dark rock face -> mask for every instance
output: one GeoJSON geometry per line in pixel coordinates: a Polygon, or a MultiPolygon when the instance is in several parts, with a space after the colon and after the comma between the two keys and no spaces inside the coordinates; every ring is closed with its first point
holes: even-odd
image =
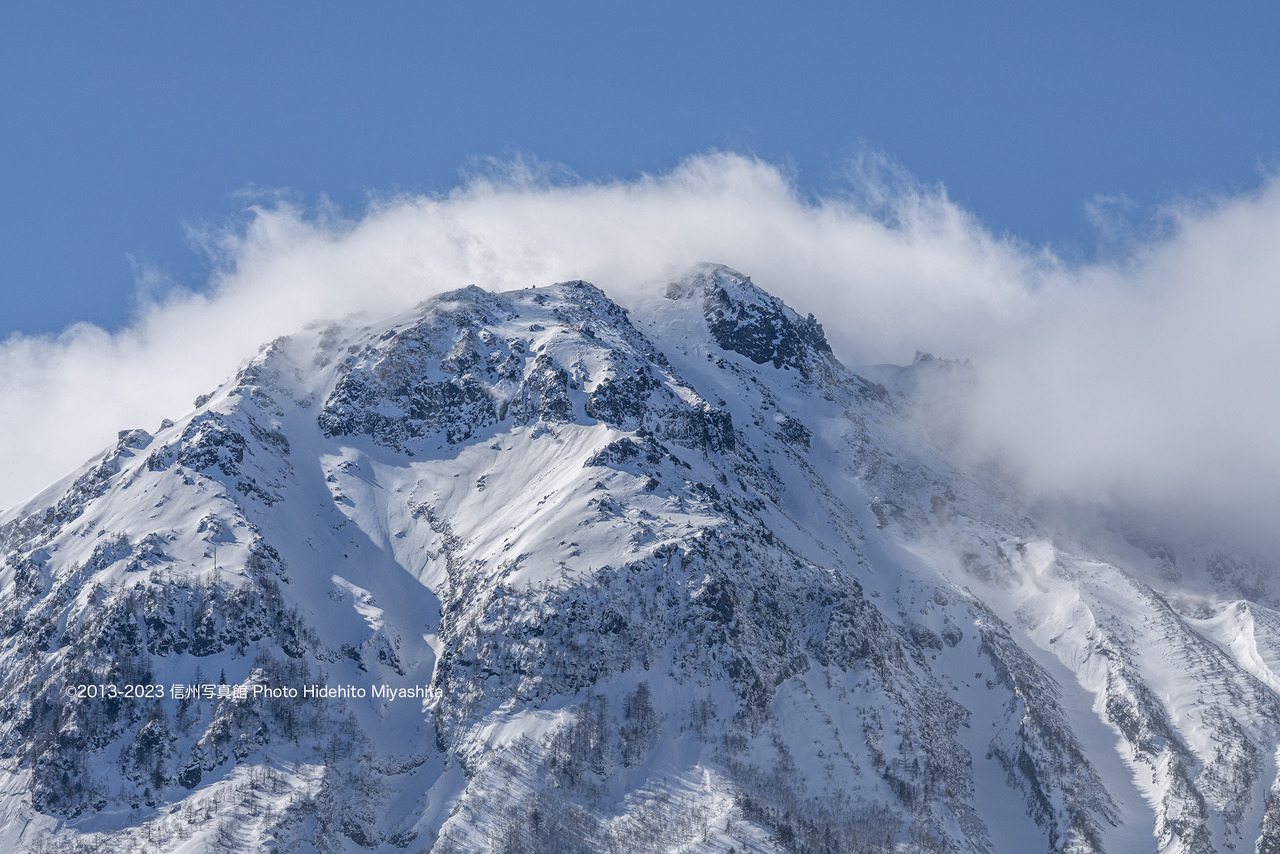
{"type": "Polygon", "coordinates": [[[439,298],[454,307],[448,314],[430,313],[420,322],[393,331],[349,358],[318,419],[323,434],[330,437],[368,435],[378,444],[412,454],[432,443],[459,445],[492,435],[499,425],[560,424],[594,420],[622,430],[647,433],[689,449],[713,453],[729,452],[736,446],[730,413],[706,402],[663,371],[667,367],[661,354],[629,321],[625,313],[589,284],[573,282],[556,286],[555,296],[544,294],[478,297],[469,289],[439,298]],[[548,334],[580,342],[583,350],[598,355],[591,370],[580,364],[563,364],[543,347],[548,334]],[[523,300],[550,311],[551,323],[514,324],[523,300]]]}
{"type": "Polygon", "coordinates": [[[185,428],[180,439],[153,451],[146,461],[150,471],[166,470],[176,465],[203,472],[216,472],[228,478],[235,489],[243,495],[254,497],[269,505],[281,498],[273,488],[288,470],[289,442],[279,431],[266,430],[247,414],[231,419],[218,413],[205,412],[196,416],[185,428]],[[258,447],[260,460],[254,460],[254,447],[258,447]],[[251,444],[246,435],[256,440],[251,444]]]}
{"type": "Polygon", "coordinates": [[[670,286],[668,297],[676,298],[697,294],[701,297],[703,313],[713,338],[722,349],[741,354],[757,364],[772,363],[775,368],[796,370],[807,376],[814,359],[834,358],[821,326],[812,315],[802,318],[776,298],[759,290],[743,275],[724,267],[707,265],[687,281],[670,286]]]}
{"type": "MultiPolygon", "coordinates": [[[[427,322],[389,333],[345,361],[340,379],[325,403],[319,418],[321,430],[329,437],[365,434],[383,446],[408,451],[416,441],[439,435],[450,444],[464,442],[499,421],[499,404],[494,388],[503,382],[519,381],[524,343],[515,341],[496,342],[495,358],[482,359],[475,328],[485,322],[496,322],[494,301],[486,299],[468,304],[470,311],[458,312],[454,323],[427,322]]],[[[469,290],[447,296],[458,300],[473,297],[469,290]]]]}
{"type": "Polygon", "coordinates": [[[734,450],[735,440],[731,414],[702,400],[693,405],[682,399],[663,383],[656,379],[651,367],[641,366],[628,373],[605,378],[588,397],[584,407],[587,415],[611,426],[625,431],[642,431],[689,449],[715,453],[724,453],[734,450]]]}
{"type": "Polygon", "coordinates": [[[720,347],[745,355],[757,364],[772,362],[774,367],[804,370],[807,356],[812,352],[831,352],[821,328],[812,315],[797,323],[777,307],[766,307],[747,304],[735,304],[722,289],[708,295],[703,307],[712,333],[720,347]]]}
{"type": "Polygon", "coordinates": [[[630,373],[608,377],[601,381],[589,396],[586,405],[586,411],[589,416],[623,430],[634,430],[643,427],[649,411],[649,399],[652,393],[661,389],[661,384],[653,376],[648,366],[640,366],[630,373]]]}
{"type": "Polygon", "coordinates": [[[234,476],[240,474],[240,467],[245,458],[247,444],[244,436],[229,426],[223,417],[214,413],[207,413],[191,422],[185,430],[180,442],[168,445],[154,452],[148,460],[148,467],[153,471],[163,469],[177,463],[195,470],[206,470],[215,468],[225,475],[234,476]]]}
{"type": "MultiPolygon", "coordinates": [[[[515,329],[503,324],[514,317],[517,307],[513,301],[470,288],[438,298],[432,305],[448,304],[453,311],[424,315],[423,321],[392,331],[345,361],[339,380],[318,417],[322,432],[329,437],[368,435],[378,444],[410,453],[432,440],[455,446],[489,434],[497,424],[568,423],[576,418],[569,371],[547,353],[534,351],[535,333],[547,331],[545,327],[515,329]]],[[[582,287],[564,286],[571,296],[594,296],[582,287]]],[[[572,304],[564,310],[566,318],[574,313],[572,304]]]]}

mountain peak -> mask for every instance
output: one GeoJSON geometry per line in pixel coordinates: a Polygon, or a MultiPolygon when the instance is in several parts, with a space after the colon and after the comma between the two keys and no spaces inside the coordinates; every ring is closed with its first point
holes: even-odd
{"type": "Polygon", "coordinates": [[[782,301],[756,286],[750,278],[724,265],[703,263],[683,278],[669,285],[665,295],[671,300],[700,299],[702,311],[713,339],[723,349],[744,355],[756,364],[771,362],[778,369],[791,368],[806,375],[814,359],[833,359],[832,352],[821,327],[812,314],[803,319],[782,301]]]}

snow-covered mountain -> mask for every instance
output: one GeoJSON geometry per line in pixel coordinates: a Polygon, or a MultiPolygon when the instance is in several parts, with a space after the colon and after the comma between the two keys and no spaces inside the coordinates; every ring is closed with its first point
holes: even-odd
{"type": "Polygon", "coordinates": [[[380,323],[317,326],[275,341],[176,423],[124,431],[109,452],[1,519],[0,849],[8,851],[857,852],[871,851],[1280,852],[1280,614],[1270,566],[1208,546],[1138,535],[1082,538],[1039,519],[992,475],[956,466],[905,413],[940,381],[963,395],[968,367],[925,357],[908,367],[850,372],[835,359],[815,318],[803,318],[729,268],[704,266],[628,313],[584,281],[492,294],[470,286],[380,323]]]}

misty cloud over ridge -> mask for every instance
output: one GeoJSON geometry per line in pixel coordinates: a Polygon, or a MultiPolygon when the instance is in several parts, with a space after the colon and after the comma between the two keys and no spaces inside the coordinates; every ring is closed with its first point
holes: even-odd
{"type": "Polygon", "coordinates": [[[916,349],[973,360],[981,382],[976,391],[951,407],[967,455],[1003,464],[1035,498],[1060,496],[1097,507],[1123,501],[1266,531],[1280,509],[1279,385],[1280,337],[1270,328],[1280,316],[1280,182],[1269,178],[1253,193],[1168,209],[1161,237],[1135,242],[1107,262],[1071,266],[1047,251],[992,234],[944,194],[884,168],[853,170],[847,193],[806,199],[777,166],[730,153],[690,158],[670,173],[632,181],[586,182],[546,175],[520,162],[476,175],[448,195],[384,198],[358,218],[278,202],[255,209],[244,228],[196,235],[216,258],[218,271],[200,293],[149,287],[131,326],[112,333],[82,323],[55,337],[12,337],[0,346],[0,471],[0,507],[20,502],[112,442],[118,428],[155,425],[189,410],[193,397],[216,386],[264,342],[314,321],[361,312],[376,316],[403,310],[438,292],[473,283],[494,291],[580,278],[596,283],[626,306],[703,260],[728,264],[823,323],[838,356],[849,365],[910,361],[916,349]]]}

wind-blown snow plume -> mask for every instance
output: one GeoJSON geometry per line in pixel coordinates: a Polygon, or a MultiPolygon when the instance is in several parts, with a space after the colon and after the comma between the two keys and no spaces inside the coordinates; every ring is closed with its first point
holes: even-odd
{"type": "Polygon", "coordinates": [[[626,181],[547,180],[522,163],[474,176],[448,195],[383,199],[356,220],[279,203],[254,210],[246,228],[199,235],[217,259],[218,271],[201,293],[174,291],[145,302],[128,328],[111,333],[80,324],[53,338],[13,337],[0,350],[2,505],[18,501],[104,446],[122,427],[147,426],[188,409],[193,396],[214,386],[262,343],[311,321],[361,311],[382,314],[413,305],[433,293],[471,283],[495,290],[583,277],[625,303],[638,298],[701,260],[730,264],[824,323],[836,352],[849,364],[909,360],[915,349],[973,359],[983,382],[959,410],[967,449],[981,457],[998,457],[1043,496],[1065,492],[1074,498],[1172,501],[1188,513],[1212,509],[1260,525],[1280,508],[1280,448],[1272,437],[1280,403],[1271,374],[1280,346],[1266,324],[1277,315],[1276,270],[1280,270],[1280,183],[1270,179],[1252,194],[1171,210],[1165,235],[1104,263],[1071,267],[1048,252],[991,233],[938,189],[858,174],[844,194],[806,199],[780,168],[732,153],[693,157],[668,174],[626,181]]]}

